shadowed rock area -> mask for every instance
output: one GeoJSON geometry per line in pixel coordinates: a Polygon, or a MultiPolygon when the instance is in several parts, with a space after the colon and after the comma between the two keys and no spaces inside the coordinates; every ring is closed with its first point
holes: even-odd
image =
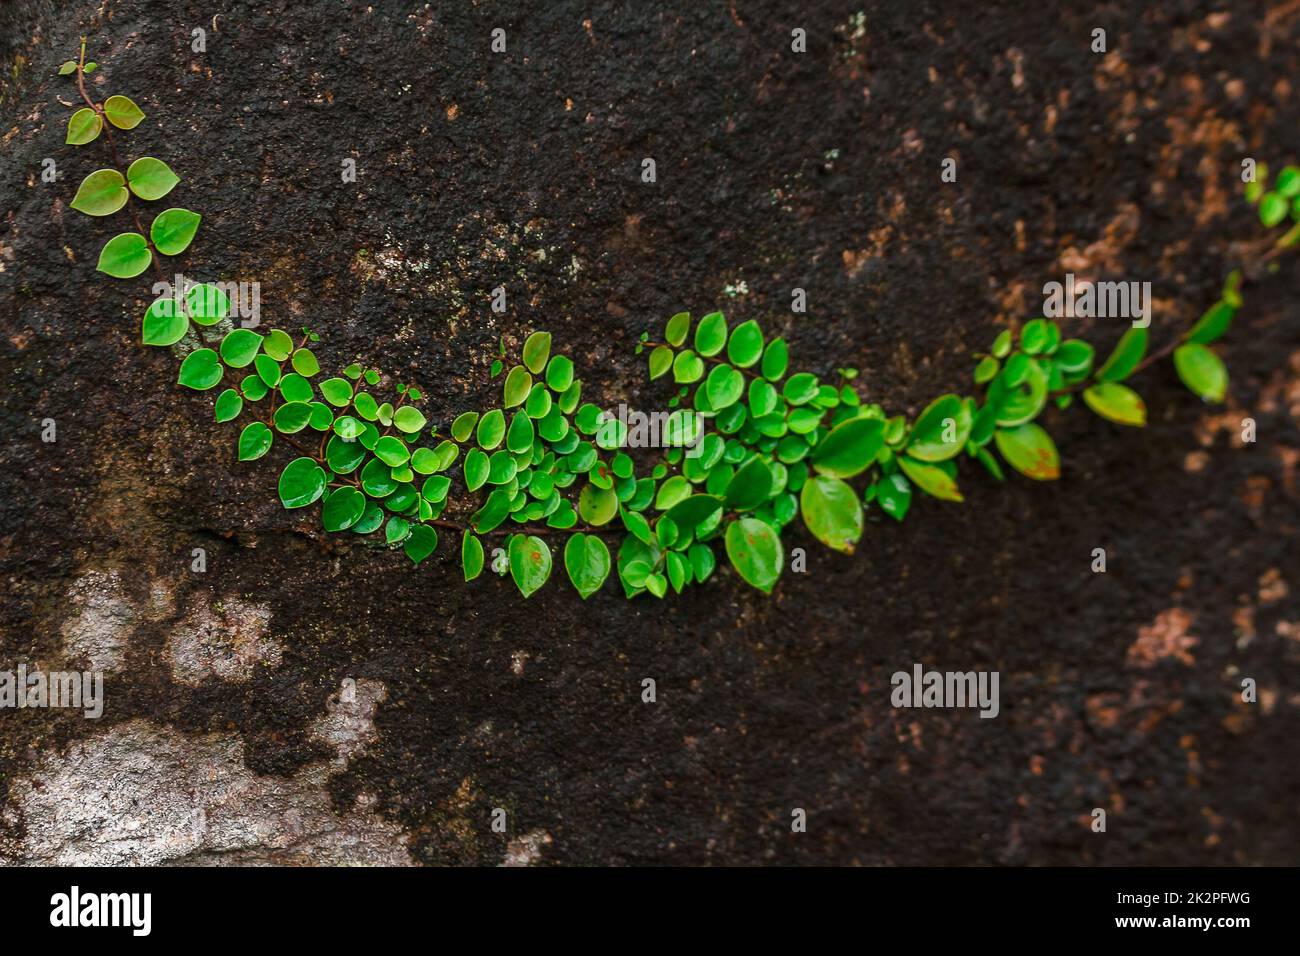
{"type": "MultiPolygon", "coordinates": [[[[700,864],[1295,864],[1300,857],[1300,571],[1296,533],[1300,518],[1300,262],[1257,277],[1222,351],[1232,377],[1225,406],[1202,405],[1163,363],[1132,382],[1148,403],[1149,427],[1124,430],[1078,408],[1043,416],[1063,455],[1061,482],[996,481],[963,465],[964,505],[918,499],[902,526],[872,508],[857,554],[834,554],[792,524],[785,545],[808,549],[808,568],[762,596],[728,568],[679,596],[625,600],[614,581],[583,603],[560,575],[527,601],[494,574],[465,585],[454,534],[418,569],[400,553],[320,530],[318,510],[283,511],[275,481],[291,450],[240,464],[234,426],[213,423],[212,396],[175,387],[179,353],[138,344],[152,280],[112,281],[94,271],[99,248],[125,225],[69,209],[78,182],[108,161],[103,144],[63,145],[76,83],[54,74],[88,36],[95,96],[131,95],[147,118],[119,140],[129,154],[163,157],[183,179],[166,201],[204,215],[194,246],[166,266],[193,278],[259,282],[263,324],[322,333],[316,353],[329,374],[357,359],[422,388],[431,422],[497,403],[491,361],[541,327],[575,360],[587,401],[662,408],[672,385],[649,381],[635,341],[681,308],[756,320],[791,343],[792,368],[827,375],[855,366],[864,398],[913,416],[938,394],[969,387],[973,358],[1002,329],[1042,313],[1042,284],[1064,276],[1152,282],[1155,345],[1173,338],[1214,301],[1229,270],[1257,250],[1264,232],[1240,196],[1240,160],[1300,161],[1300,6],[1290,2],[1162,5],[873,3],[232,3],[96,2],[18,2],[0,7],[0,369],[5,440],[0,450],[0,667],[103,670],[103,718],[62,710],[0,710],[0,859],[19,863],[700,864]],[[890,675],[913,667],[1000,672],[1001,713],[891,708],[890,675]],[[490,310],[491,289],[506,285],[509,311],[490,310]],[[793,288],[807,290],[807,314],[790,312],[793,288]],[[1258,682],[1258,702],[1241,702],[1242,678],[1258,682]],[[794,27],[807,30],[807,53],[790,51],[794,27]],[[1107,53],[1088,49],[1096,27],[1107,30],[1107,53]],[[955,184],[938,178],[946,157],[958,160],[955,184]],[[640,181],[643,158],[656,159],[657,182],[640,181]],[[791,833],[793,809],[807,811],[807,833],[791,833]],[[1091,832],[1093,808],[1107,810],[1107,832],[1091,832]],[[1257,442],[1240,441],[1244,417],[1257,421],[1257,442]],[[1090,571],[1096,547],[1107,549],[1107,573],[1090,571]]],[[[1063,320],[1108,353],[1125,326],[1115,320],[1063,320]]]]}

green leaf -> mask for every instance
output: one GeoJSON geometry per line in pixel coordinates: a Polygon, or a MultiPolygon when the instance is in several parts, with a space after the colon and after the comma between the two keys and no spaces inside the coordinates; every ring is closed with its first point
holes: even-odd
{"type": "Polygon", "coordinates": [[[292,353],[291,365],[295,372],[306,378],[316,375],[320,370],[319,363],[314,354],[308,348],[299,348],[292,353]]]}
{"type": "Polygon", "coordinates": [[[324,493],[326,486],[326,476],[324,471],[313,459],[306,457],[299,457],[290,462],[281,473],[278,486],[278,491],[281,502],[286,509],[293,509],[307,506],[318,500],[324,493]]]}
{"type": "Polygon", "coordinates": [[[191,352],[183,361],[180,367],[177,384],[196,390],[207,390],[218,384],[223,376],[223,369],[216,352],[208,348],[202,348],[191,352]]]}
{"type": "Polygon", "coordinates": [[[487,481],[490,471],[490,463],[489,458],[484,452],[477,448],[473,448],[468,452],[463,469],[467,489],[471,492],[475,491],[487,481]]]}
{"type": "Polygon", "coordinates": [[[733,565],[744,580],[751,585],[766,593],[770,593],[783,568],[784,553],[780,538],[772,527],[763,521],[752,518],[741,518],[734,521],[728,526],[725,536],[726,551],[733,565]]]}
{"type": "Polygon", "coordinates": [[[355,534],[368,534],[374,532],[384,523],[385,515],[383,508],[375,501],[367,500],[365,510],[362,517],[349,529],[355,534]]]}
{"type": "Polygon", "coordinates": [[[1101,382],[1118,382],[1128,377],[1136,368],[1145,354],[1148,340],[1148,332],[1146,328],[1131,327],[1124,334],[1107,360],[1096,374],[1096,379],[1101,382]]]}
{"type": "Polygon", "coordinates": [[[360,479],[363,491],[375,498],[386,498],[397,490],[398,483],[392,476],[392,469],[377,458],[371,458],[361,470],[360,479]]]}
{"type": "Polygon", "coordinates": [[[1004,459],[1022,474],[1036,480],[1056,480],[1060,475],[1058,451],[1048,433],[1035,423],[1027,423],[1011,429],[1000,429],[995,433],[994,440],[1004,459]]]}
{"type": "Polygon", "coordinates": [[[207,326],[213,325],[225,317],[229,309],[229,298],[218,286],[208,283],[191,286],[185,297],[186,311],[196,324],[207,326]]]}
{"type": "Polygon", "coordinates": [[[688,553],[688,558],[690,562],[695,580],[702,583],[711,575],[716,565],[716,558],[712,549],[707,544],[697,543],[690,546],[688,553]]]}
{"type": "Polygon", "coordinates": [[[674,356],[673,350],[667,346],[661,345],[653,349],[649,356],[649,376],[651,380],[657,379],[668,372],[672,367],[674,356]]]}
{"type": "Polygon", "coordinates": [[[222,341],[220,348],[221,357],[225,364],[233,368],[244,368],[253,362],[260,349],[263,337],[259,334],[245,328],[237,328],[228,333],[222,341]]]}
{"type": "Polygon", "coordinates": [[[452,437],[455,441],[463,443],[469,439],[480,416],[475,410],[459,414],[453,421],[450,429],[452,437]]]}
{"type": "Polygon", "coordinates": [[[924,461],[935,462],[955,457],[964,447],[970,435],[973,419],[970,409],[966,402],[957,395],[949,394],[940,397],[930,404],[917,419],[907,446],[907,453],[914,458],[924,461]]]}
{"type": "Polygon", "coordinates": [[[695,350],[701,356],[710,357],[721,352],[727,341],[727,324],[722,312],[713,312],[704,316],[697,327],[694,340],[695,350]]]}
{"type": "Polygon", "coordinates": [[[88,108],[83,108],[76,111],[69,119],[65,143],[78,146],[88,144],[98,137],[102,128],[102,120],[97,112],[88,108]]]}
{"type": "Polygon", "coordinates": [[[784,376],[788,366],[788,346],[783,338],[778,338],[769,343],[765,348],[760,369],[763,377],[770,381],[775,381],[784,376]]]}
{"type": "Polygon", "coordinates": [[[305,428],[310,420],[313,413],[311,405],[305,402],[288,402],[276,409],[273,418],[276,430],[283,434],[294,434],[305,428]]]}
{"type": "MultiPolygon", "coordinates": [[[[293,340],[287,333],[279,329],[274,329],[266,336],[263,346],[264,352],[278,363],[288,359],[293,349],[293,340]]],[[[218,297],[219,310],[215,310],[209,305],[208,310],[216,314],[217,318],[223,316],[228,308],[228,301],[224,294],[210,285],[208,289],[214,289],[218,297]]]]}
{"type": "Polygon", "coordinates": [[[172,190],[180,181],[167,164],[153,157],[146,156],[135,160],[128,168],[126,177],[129,188],[139,198],[149,201],[160,199],[172,190]]]}
{"type": "Polygon", "coordinates": [[[330,404],[336,407],[346,407],[352,399],[353,391],[351,383],[343,378],[333,377],[318,383],[318,387],[325,400],[330,404]]]}
{"type": "Polygon", "coordinates": [[[545,367],[549,356],[551,345],[551,333],[539,331],[531,334],[525,342],[522,353],[523,361],[528,370],[535,374],[540,374],[545,367]]]}
{"type": "Polygon", "coordinates": [[[1226,369],[1220,357],[1201,343],[1191,343],[1177,347],[1172,356],[1178,376],[1191,391],[1207,401],[1221,403],[1225,395],[1228,378],[1226,369]]]}
{"type": "Polygon", "coordinates": [[[171,346],[184,337],[189,325],[180,303],[172,298],[164,297],[155,301],[146,312],[142,321],[142,341],[144,345],[161,346],[171,346]]]}
{"type": "Polygon", "coordinates": [[[387,544],[392,545],[404,542],[411,534],[411,522],[398,515],[392,515],[388,520],[385,529],[385,540],[387,544]]]}
{"type": "Polygon", "coordinates": [[[254,367],[258,375],[268,387],[276,387],[282,379],[280,365],[267,354],[260,354],[254,357],[254,367]]]}
{"type": "Polygon", "coordinates": [[[418,432],[424,427],[427,421],[422,412],[411,406],[403,406],[394,412],[393,421],[394,426],[404,433],[411,434],[418,432]]]}
{"type": "Polygon", "coordinates": [[[479,576],[483,568],[485,555],[483,546],[480,540],[468,530],[463,533],[461,555],[464,578],[466,582],[473,580],[479,576]]]}
{"type": "Polygon", "coordinates": [[[911,484],[904,475],[897,473],[882,477],[876,484],[875,500],[884,512],[899,522],[903,521],[910,507],[912,496],[911,484]]]}
{"type": "MultiPolygon", "coordinates": [[[[667,510],[667,515],[682,532],[688,532],[712,518],[723,506],[723,498],[705,494],[692,494],[680,500],[667,510]]],[[[626,513],[623,522],[628,525],[628,518],[636,517],[634,513],[626,513]]],[[[764,501],[767,496],[766,491],[763,496],[764,501]]]]}
{"type": "Polygon", "coordinates": [[[1275,189],[1282,196],[1290,198],[1300,195],[1300,166],[1288,165],[1278,173],[1275,183],[1275,189]]]}
{"type": "Polygon", "coordinates": [[[523,454],[531,450],[535,436],[535,428],[531,418],[522,410],[518,410],[512,418],[506,438],[506,446],[509,451],[516,454],[523,454]]]}
{"type": "Polygon", "coordinates": [[[507,375],[503,389],[504,407],[508,409],[523,403],[527,397],[532,385],[532,376],[524,366],[520,365],[513,367],[507,375]]]}
{"type": "Polygon", "coordinates": [[[998,360],[990,356],[984,356],[977,365],[974,371],[973,376],[975,383],[981,385],[985,384],[992,380],[997,374],[1000,369],[1000,364],[998,360]]]}
{"type": "Polygon", "coordinates": [[[716,412],[724,410],[737,402],[744,395],[745,383],[744,376],[737,369],[725,364],[718,364],[710,371],[705,386],[710,408],[716,412]]]}
{"type": "Polygon", "coordinates": [[[801,489],[800,508],[804,523],[817,538],[829,547],[850,555],[863,532],[863,510],[857,494],[851,486],[840,479],[823,475],[810,476],[801,489]]]}
{"type": "Polygon", "coordinates": [[[676,347],[683,344],[689,331],[690,325],[690,313],[683,311],[674,315],[668,320],[665,330],[665,341],[670,345],[676,347]]]}
{"type": "Polygon", "coordinates": [[[1270,228],[1277,225],[1285,219],[1289,208],[1289,203],[1285,197],[1276,192],[1268,192],[1261,199],[1258,208],[1259,219],[1265,226],[1270,228]]]}
{"type": "Polygon", "coordinates": [[[991,348],[991,352],[993,356],[999,359],[1004,359],[1010,352],[1012,344],[1012,334],[1010,330],[1002,330],[996,337],[991,348]]]}
{"type": "MultiPolygon", "coordinates": [[[[345,441],[353,441],[366,434],[366,424],[355,418],[345,415],[338,418],[333,425],[333,430],[337,436],[345,441]]],[[[377,433],[371,444],[377,442],[378,438],[377,433]]],[[[259,356],[258,362],[263,358],[259,356]]]]}
{"type": "Polygon", "coordinates": [[[73,60],[69,60],[60,65],[58,72],[59,75],[69,75],[76,71],[77,67],[77,62],[73,60]]]}
{"type": "Polygon", "coordinates": [[[1205,312],[1185,336],[1186,341],[1207,345],[1216,340],[1228,331],[1235,314],[1236,309],[1224,301],[1219,301],[1205,312]]]}
{"type": "Polygon", "coordinates": [[[358,441],[348,441],[333,435],[329,440],[326,449],[326,461],[331,471],[339,475],[349,474],[358,468],[367,455],[367,451],[358,441]]]}
{"type": "Polygon", "coordinates": [[[964,500],[955,481],[955,467],[951,461],[936,463],[923,462],[906,455],[899,455],[897,461],[905,475],[916,485],[928,494],[942,500],[960,502],[964,500]]]}
{"type": "Polygon", "coordinates": [[[884,444],[885,422],[878,419],[859,417],[844,422],[835,427],[814,449],[812,457],[813,467],[822,474],[840,478],[848,478],[858,475],[872,465],[884,444]]]}
{"type": "MultiPolygon", "coordinates": [[[[282,397],[287,402],[313,402],[315,397],[311,384],[304,377],[292,372],[279,379],[278,387],[282,397]]],[[[276,365],[268,356],[260,356],[262,363],[267,366],[276,365]]],[[[254,362],[258,361],[259,357],[254,355],[254,362]]]]}
{"type": "Polygon", "coordinates": [[[988,404],[994,407],[997,424],[1010,427],[1032,420],[1042,411],[1048,396],[1048,377],[1037,361],[1030,359],[1018,352],[1009,360],[1002,373],[991,383],[987,398],[988,404]]]}
{"type": "Polygon", "coordinates": [[[238,456],[240,461],[250,461],[262,457],[271,447],[273,440],[273,434],[270,428],[263,422],[253,422],[245,427],[241,433],[238,444],[238,456]]]}
{"type": "Polygon", "coordinates": [[[364,514],[367,502],[363,493],[354,487],[344,487],[337,489],[327,497],[322,509],[322,522],[326,531],[334,532],[346,530],[356,524],[364,514]]]}
{"type": "Polygon", "coordinates": [[[388,435],[380,438],[373,449],[374,455],[382,462],[390,467],[398,467],[406,464],[409,459],[409,452],[405,443],[395,436],[388,435]]]}
{"type": "Polygon", "coordinates": [[[766,501],[771,493],[773,479],[771,467],[759,456],[754,456],[734,474],[727,486],[725,496],[727,507],[737,511],[747,511],[758,507],[766,501]]]}
{"type": "Polygon", "coordinates": [[[625,528],[638,539],[647,544],[652,544],[653,538],[648,522],[644,516],[634,511],[620,509],[620,517],[625,528]]]}
{"type": "Polygon", "coordinates": [[[761,418],[773,412],[777,408],[778,396],[775,388],[767,381],[763,379],[753,379],[750,383],[748,390],[748,401],[749,413],[752,419],[761,418]]]}
{"type": "Polygon", "coordinates": [[[1067,376],[1080,379],[1086,376],[1091,369],[1095,358],[1095,352],[1093,346],[1081,339],[1071,339],[1063,342],[1055,355],[1055,362],[1067,376]]]}
{"type": "Polygon", "coordinates": [[[404,547],[404,553],[416,566],[433,553],[436,548],[438,539],[437,534],[434,528],[424,524],[417,524],[411,527],[410,534],[406,539],[404,547]]]}
{"type": "Polygon", "coordinates": [[[321,402],[311,401],[312,414],[309,423],[314,430],[321,431],[330,431],[334,421],[334,414],[332,408],[321,402]]]}
{"type": "Polygon", "coordinates": [[[599,526],[608,523],[618,511],[619,500],[613,488],[602,488],[589,483],[579,493],[578,512],[584,521],[594,526],[599,526]]]}
{"type": "Polygon", "coordinates": [[[1023,351],[1031,355],[1037,354],[1044,350],[1048,340],[1049,334],[1048,324],[1046,320],[1041,318],[1032,320],[1023,327],[1020,337],[1020,346],[1023,351]]]}
{"type": "Polygon", "coordinates": [[[1146,407],[1139,395],[1127,386],[1118,383],[1102,382],[1085,389],[1082,395],[1084,402],[1096,413],[1102,417],[1119,424],[1140,427],[1146,425],[1146,407]]]}
{"type": "Polygon", "coordinates": [[[235,388],[228,388],[219,395],[214,406],[215,420],[220,424],[237,418],[243,408],[243,399],[235,388]]]}
{"type": "Polygon", "coordinates": [[[137,233],[131,232],[117,235],[108,241],[102,249],[98,263],[98,270],[116,278],[133,278],[146,270],[153,259],[145,238],[137,233]]]}
{"type": "Polygon", "coordinates": [[[549,387],[558,394],[563,392],[569,388],[573,381],[574,367],[571,358],[561,355],[551,357],[546,369],[546,382],[549,387]]]}
{"type": "Polygon", "coordinates": [[[598,536],[576,533],[569,537],[564,550],[564,560],[566,571],[573,585],[584,601],[603,585],[611,570],[611,558],[607,547],[598,536]]]}
{"type": "Polygon", "coordinates": [[[126,96],[115,95],[110,97],[103,103],[103,108],[109,122],[120,129],[129,130],[137,126],[144,118],[144,114],[134,102],[126,96]]]}
{"type": "Polygon", "coordinates": [[[492,450],[499,446],[505,435],[506,427],[504,413],[501,409],[493,409],[481,417],[478,423],[476,431],[476,438],[478,443],[483,449],[492,450]]]}
{"type": "Polygon", "coordinates": [[[758,362],[763,351],[764,342],[762,331],[756,321],[750,320],[743,323],[732,331],[727,348],[728,359],[735,365],[742,368],[747,368],[758,362]]]}
{"type": "Polygon", "coordinates": [[[535,536],[516,535],[510,540],[509,555],[509,562],[512,577],[523,596],[527,598],[541,587],[549,577],[552,569],[552,558],[548,547],[545,542],[535,536]]]}
{"type": "Polygon", "coordinates": [[[421,496],[431,503],[436,503],[445,500],[450,489],[451,481],[449,476],[441,474],[436,474],[427,479],[424,483],[421,490],[421,496]]]}
{"type": "Polygon", "coordinates": [[[796,406],[806,404],[819,394],[819,385],[817,377],[810,373],[797,373],[787,380],[782,390],[783,396],[789,404],[796,406]]]}
{"type": "Polygon", "coordinates": [[[175,207],[166,210],[156,217],[150,227],[150,237],[156,249],[162,254],[170,256],[179,255],[190,245],[199,225],[201,218],[199,214],[183,208],[175,207]]]}
{"type": "Polygon", "coordinates": [[[668,551],[665,556],[666,567],[668,578],[675,592],[680,594],[688,581],[691,571],[690,566],[682,555],[674,551],[668,551]]]}
{"type": "Polygon", "coordinates": [[[704,376],[704,363],[692,350],[688,349],[677,354],[672,365],[675,382],[679,384],[689,384],[697,381],[704,376]]]}

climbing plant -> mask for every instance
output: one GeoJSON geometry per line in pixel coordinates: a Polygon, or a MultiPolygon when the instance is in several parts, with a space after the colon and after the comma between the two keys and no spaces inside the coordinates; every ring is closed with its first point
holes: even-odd
{"type": "MultiPolygon", "coordinates": [[[[444,426],[430,422],[419,406],[422,391],[356,362],[327,377],[310,347],[320,335],[235,327],[228,294],[219,282],[176,289],[151,304],[142,318],[142,343],[163,348],[198,340],[179,365],[178,385],[215,394],[214,419],[238,428],[234,444],[239,462],[260,460],[281,444],[293,455],[279,473],[278,494],[285,509],[317,508],[326,532],[380,536],[418,564],[435,551],[441,532],[458,534],[464,579],[471,582],[488,568],[511,576],[525,598],[544,585],[559,563],[584,600],[615,574],[627,597],[680,591],[713,575],[720,550],[746,583],[770,593],[786,565],[785,529],[798,518],[816,539],[838,552],[853,553],[871,507],[901,523],[918,491],[944,502],[962,502],[957,463],[972,458],[999,482],[1006,466],[1035,481],[1055,480],[1060,474],[1059,450],[1039,420],[1045,409],[1083,405],[1117,426],[1144,427],[1146,406],[1129,382],[1137,373],[1168,356],[1188,389],[1207,402],[1223,401],[1229,376],[1213,344],[1227,332],[1242,301],[1243,274],[1234,270],[1217,301],[1183,335],[1152,351],[1147,328],[1131,327],[1101,363],[1091,345],[1042,317],[998,333],[986,353],[976,354],[971,394],[942,394],[912,420],[862,396],[851,368],[824,379],[809,371],[791,371],[789,345],[751,320],[732,326],[721,312],[673,314],[655,340],[643,333],[636,351],[647,356],[650,380],[671,379],[670,411],[654,419],[618,414],[584,400],[574,361],[554,350],[550,333],[534,331],[509,369],[504,340],[490,374],[502,380],[499,406],[461,414],[444,426]],[[647,466],[628,452],[651,444],[660,456],[647,466]]],[[[84,106],[69,117],[66,141],[81,147],[105,139],[113,165],[86,175],[71,206],[93,217],[126,211],[135,228],[107,241],[97,268],[115,278],[132,278],[191,245],[201,216],[181,207],[158,213],[146,235],[135,204],[163,199],[180,180],[164,161],[144,155],[124,167],[113,130],[130,131],[145,115],[127,96],[89,97],[84,37],[79,58],[59,70],[75,77],[84,106]]],[[[1290,226],[1266,258],[1300,242],[1300,168],[1288,166],[1268,190],[1266,168],[1245,190],[1267,228],[1290,226]]]]}

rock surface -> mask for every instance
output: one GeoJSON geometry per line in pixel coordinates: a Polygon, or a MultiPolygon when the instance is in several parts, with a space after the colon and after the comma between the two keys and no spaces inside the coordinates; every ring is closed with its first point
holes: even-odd
{"type": "MultiPolygon", "coordinates": [[[[28,3],[0,8],[0,298],[3,447],[0,451],[0,665],[103,669],[107,709],[98,722],[60,711],[0,711],[0,853],[10,862],[678,864],[1293,864],[1299,859],[1300,513],[1300,266],[1255,283],[1223,351],[1233,376],[1227,408],[1201,407],[1163,366],[1141,377],[1151,427],[1126,431],[1076,410],[1044,419],[1063,452],[1064,477],[1052,486],[966,474],[964,507],[919,500],[903,527],[873,511],[857,555],[836,555],[795,533],[810,562],[764,598],[728,572],[665,602],[626,601],[610,586],[584,603],[557,581],[526,601],[491,575],[465,586],[453,541],[417,570],[399,555],[320,533],[315,517],[278,508],[273,461],[238,464],[231,429],[212,423],[211,397],[175,388],[176,355],[137,344],[149,283],[110,281],[94,272],[96,252],[118,227],[68,209],[77,183],[105,157],[63,145],[72,86],[55,71],[89,35],[96,94],[129,93],[147,112],[128,148],[168,159],[184,180],[171,199],[204,215],[194,248],[171,264],[191,277],[259,282],[264,322],[319,330],[326,369],[361,358],[425,389],[432,421],[492,403],[495,350],[543,327],[574,357],[591,400],[655,407],[669,397],[632,353],[638,336],[681,308],[758,319],[791,342],[794,366],[827,375],[851,365],[870,398],[907,413],[968,382],[972,357],[1003,327],[1040,313],[1042,284],[1066,273],[1153,282],[1157,342],[1194,320],[1259,228],[1237,196],[1240,159],[1300,160],[1300,17],[1291,4],[1085,5],[846,3],[448,5],[325,0],[209,5],[142,0],[28,3]],[[892,709],[889,675],[917,664],[1001,672],[1001,714],[892,709]],[[505,283],[509,312],[490,311],[490,289],[505,283]],[[1087,49],[1095,26],[1108,29],[1109,53],[1087,49]],[[807,290],[809,313],[790,313],[791,289],[807,290]],[[791,28],[807,29],[808,53],[790,52],[791,28]],[[958,182],[939,182],[943,158],[958,159],[958,182]],[[1258,703],[1241,703],[1241,678],[1258,682],[1258,703]],[[1244,416],[1257,420],[1258,442],[1240,443],[1244,416]],[[1090,573],[1095,547],[1107,549],[1108,573],[1090,573]],[[639,181],[643,158],[656,159],[657,183],[639,181]],[[507,30],[507,52],[490,52],[493,28],[507,30]],[[1106,834],[1089,829],[1095,807],[1108,811],[1106,834]],[[807,810],[807,833],[790,832],[794,809],[807,810]]],[[[1111,320],[1076,323],[1104,351],[1123,331],[1111,320]]]]}

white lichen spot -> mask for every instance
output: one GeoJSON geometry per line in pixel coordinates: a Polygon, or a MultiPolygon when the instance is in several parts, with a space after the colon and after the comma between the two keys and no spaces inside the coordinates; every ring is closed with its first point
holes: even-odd
{"type": "Polygon", "coordinates": [[[210,680],[241,682],[249,680],[256,665],[279,666],[283,650],[277,640],[268,635],[270,612],[266,606],[247,601],[237,596],[229,596],[210,604],[203,600],[195,600],[185,618],[171,629],[166,648],[166,657],[175,681],[192,686],[199,686],[210,680]]]}

